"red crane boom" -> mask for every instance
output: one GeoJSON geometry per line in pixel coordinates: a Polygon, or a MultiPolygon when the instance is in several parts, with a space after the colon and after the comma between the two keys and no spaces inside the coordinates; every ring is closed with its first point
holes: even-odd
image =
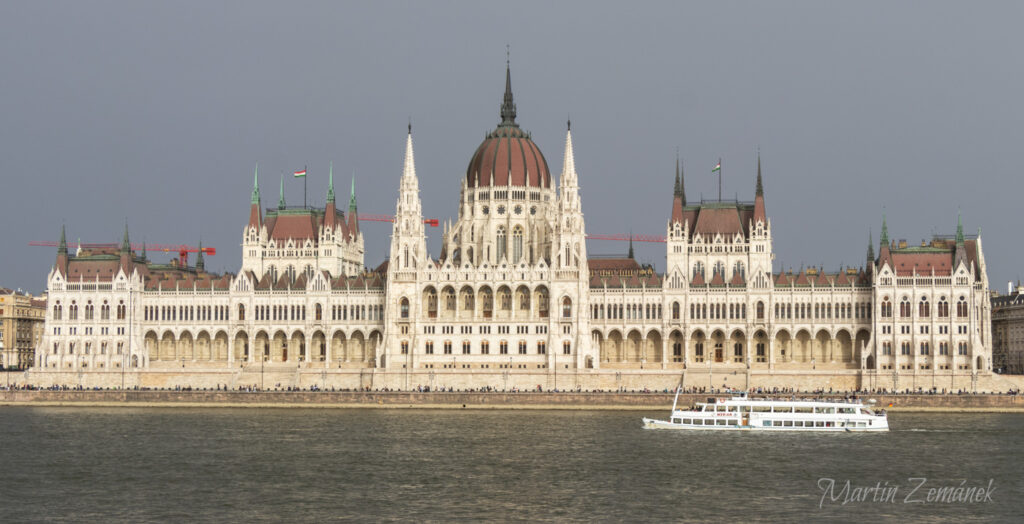
{"type": "MultiPolygon", "coordinates": [[[[131,243],[131,250],[138,250],[145,249],[148,251],[155,251],[169,253],[178,253],[178,263],[183,267],[187,266],[189,253],[195,253],[199,252],[200,248],[193,246],[181,244],[153,244],[131,243]]],[[[120,243],[95,243],[67,242],[68,248],[95,249],[120,249],[120,243]]],[[[55,241],[33,241],[28,243],[31,246],[58,247],[59,243],[55,241]]],[[[201,251],[206,255],[216,255],[216,248],[211,246],[204,246],[201,251]]]]}

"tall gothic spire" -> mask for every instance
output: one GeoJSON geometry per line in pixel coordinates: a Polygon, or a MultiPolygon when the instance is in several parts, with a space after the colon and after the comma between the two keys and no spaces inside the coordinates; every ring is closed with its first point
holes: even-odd
{"type": "Polygon", "coordinates": [[[58,248],[58,254],[62,254],[67,255],[68,252],[67,247],[65,230],[65,226],[62,224],[58,248]]]}
{"type": "Polygon", "coordinates": [[[130,252],[131,250],[128,227],[126,221],[124,230],[123,237],[120,249],[122,254],[130,252]]]}
{"type": "Polygon", "coordinates": [[[629,239],[629,243],[628,258],[633,259],[634,257],[634,253],[633,242],[632,233],[630,233],[629,239]]]}
{"type": "Polygon", "coordinates": [[[197,271],[205,271],[205,265],[203,249],[202,245],[202,241],[200,239],[198,246],[198,250],[195,267],[197,271]]]}
{"type": "Polygon", "coordinates": [[[329,170],[329,183],[327,195],[327,203],[332,205],[335,201],[335,195],[333,183],[333,162],[331,160],[329,170]]]}
{"type": "Polygon", "coordinates": [[[350,199],[349,208],[349,213],[355,213],[357,208],[356,200],[355,185],[355,175],[353,174],[351,185],[350,199]]]}
{"type": "Polygon", "coordinates": [[[869,230],[869,241],[867,249],[867,254],[866,259],[869,265],[870,266],[874,261],[875,255],[874,257],[873,240],[872,235],[869,230]]]}
{"type": "Polygon", "coordinates": [[[411,124],[410,122],[408,131],[403,172],[403,177],[411,177],[416,178],[414,157],[413,144],[411,134],[411,124]]]}
{"type": "Polygon", "coordinates": [[[510,63],[507,57],[506,78],[506,85],[502,104],[500,114],[502,120],[500,125],[505,125],[518,126],[515,122],[516,112],[516,108],[513,100],[513,96],[511,88],[510,71],[510,63]]]}
{"type": "Polygon", "coordinates": [[[677,153],[675,173],[675,179],[673,195],[678,197],[680,193],[680,171],[679,158],[677,153]]]}
{"type": "Polygon", "coordinates": [[[961,216],[958,211],[958,222],[956,236],[956,247],[963,247],[965,242],[961,216]]]}
{"type": "Polygon", "coordinates": [[[251,204],[259,205],[260,201],[260,196],[258,182],[258,164],[257,162],[254,174],[254,184],[252,193],[251,198],[251,204]]]}
{"type": "Polygon", "coordinates": [[[283,173],[281,177],[280,188],[280,192],[278,208],[282,210],[285,209],[286,205],[284,196],[283,187],[283,182],[284,178],[283,173]]]}
{"type": "Polygon", "coordinates": [[[679,195],[682,205],[686,207],[685,182],[685,166],[680,163],[679,170],[679,195]]]}
{"type": "Polygon", "coordinates": [[[564,188],[567,182],[568,182],[575,186],[576,184],[577,174],[575,170],[574,155],[571,132],[571,120],[567,124],[567,130],[561,183],[564,188]]]}
{"type": "Polygon", "coordinates": [[[883,220],[881,233],[880,238],[880,244],[883,246],[887,246],[889,243],[889,239],[887,226],[886,215],[887,214],[883,213],[883,220]]]}
{"type": "Polygon", "coordinates": [[[758,151],[757,164],[757,171],[756,188],[755,195],[763,197],[763,188],[761,170],[761,164],[760,155],[758,151]]]}

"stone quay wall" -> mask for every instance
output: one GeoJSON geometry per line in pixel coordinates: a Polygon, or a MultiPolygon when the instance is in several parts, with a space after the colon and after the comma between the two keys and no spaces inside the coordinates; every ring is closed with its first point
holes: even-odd
{"type": "MultiPolygon", "coordinates": [[[[115,390],[0,390],[0,405],[113,406],[193,407],[197,406],[310,408],[323,407],[438,408],[555,409],[617,409],[668,410],[675,395],[666,393],[530,392],[428,392],[326,391],[265,391],[259,392],[213,391],[115,390]]],[[[913,411],[1024,411],[1024,396],[1020,395],[868,395],[864,397],[877,400],[876,407],[913,411]]],[[[709,396],[723,397],[727,394],[703,394],[681,394],[678,401],[680,406],[706,401],[709,396]]],[[[796,394],[794,398],[839,398],[835,395],[796,394]]]]}
{"type": "Polygon", "coordinates": [[[39,388],[58,386],[66,388],[103,389],[261,389],[381,390],[385,389],[409,391],[424,387],[432,389],[477,390],[488,387],[496,391],[551,390],[673,390],[680,383],[684,389],[711,389],[817,391],[916,391],[998,393],[1024,390],[1024,376],[956,372],[940,374],[918,374],[864,373],[854,370],[712,370],[693,368],[683,370],[589,369],[552,373],[547,370],[512,369],[506,370],[464,370],[460,369],[414,370],[369,368],[357,369],[247,365],[233,368],[171,368],[136,371],[91,370],[0,372],[0,389],[6,385],[29,385],[39,388]]]}

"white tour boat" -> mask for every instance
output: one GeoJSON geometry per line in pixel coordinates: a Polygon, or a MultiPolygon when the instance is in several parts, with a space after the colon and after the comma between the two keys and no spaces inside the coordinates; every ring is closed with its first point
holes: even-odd
{"type": "Polygon", "coordinates": [[[676,409],[679,392],[677,388],[670,417],[668,421],[643,418],[643,427],[653,429],[728,430],[789,431],[836,431],[841,432],[888,431],[887,417],[884,410],[876,412],[858,400],[789,400],[748,398],[745,392],[728,398],[709,398],[707,402],[697,403],[688,409],[676,409]]]}

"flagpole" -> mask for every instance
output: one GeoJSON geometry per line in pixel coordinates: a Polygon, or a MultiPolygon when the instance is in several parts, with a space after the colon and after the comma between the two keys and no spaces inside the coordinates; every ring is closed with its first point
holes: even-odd
{"type": "Polygon", "coordinates": [[[723,201],[722,200],[722,175],[721,162],[721,158],[719,158],[718,167],[719,165],[718,173],[719,171],[719,202],[723,201]]]}
{"type": "Polygon", "coordinates": [[[307,203],[307,183],[306,181],[308,173],[308,166],[304,166],[304,173],[303,177],[304,183],[304,208],[308,208],[307,203]]]}

